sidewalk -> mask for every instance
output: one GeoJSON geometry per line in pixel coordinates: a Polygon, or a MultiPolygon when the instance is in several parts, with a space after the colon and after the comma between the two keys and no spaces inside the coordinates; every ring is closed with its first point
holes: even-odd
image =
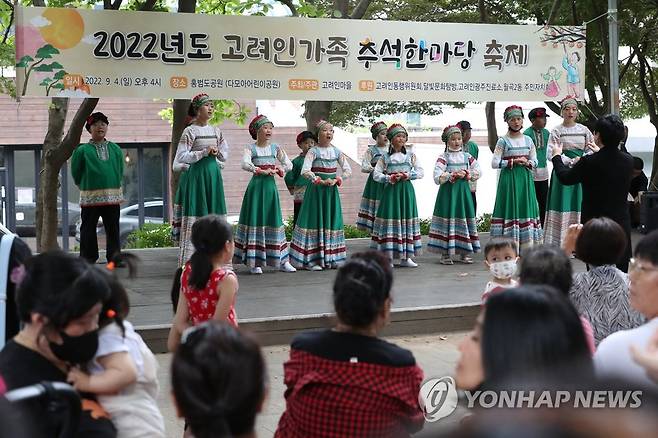
{"type": "MultiPolygon", "coordinates": [[[[454,374],[455,367],[459,357],[457,346],[460,341],[467,333],[462,332],[456,333],[452,332],[444,335],[392,337],[386,339],[412,351],[418,363],[425,373],[425,379],[454,374]]],[[[285,408],[283,376],[283,363],[288,359],[289,347],[280,345],[263,348],[263,352],[267,365],[269,377],[269,395],[263,411],[258,418],[256,431],[259,438],[267,438],[272,437],[277,426],[279,418],[285,408]]],[[[170,376],[169,371],[171,358],[170,354],[157,355],[160,366],[159,372],[160,390],[158,403],[164,417],[168,438],[182,438],[183,421],[177,418],[170,393],[170,376]]],[[[455,426],[465,413],[461,407],[452,415],[435,423],[426,423],[424,431],[441,431],[455,426]]]]}

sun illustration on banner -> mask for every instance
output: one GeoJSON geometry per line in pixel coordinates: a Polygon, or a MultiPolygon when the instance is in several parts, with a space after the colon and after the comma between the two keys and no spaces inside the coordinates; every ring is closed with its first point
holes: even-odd
{"type": "Polygon", "coordinates": [[[25,68],[25,73],[21,95],[25,95],[32,75],[40,87],[44,87],[46,96],[56,92],[56,96],[83,97],[90,95],[90,87],[84,84],[80,75],[69,74],[57,59],[62,50],[71,49],[82,41],[84,33],[84,22],[79,12],[74,9],[62,8],[46,8],[42,14],[31,19],[29,26],[21,26],[17,34],[17,59],[16,68],[25,68]],[[31,41],[36,39],[41,41],[31,41]]]}
{"type": "Polygon", "coordinates": [[[66,8],[48,8],[43,12],[42,17],[49,21],[49,25],[44,26],[39,29],[44,41],[59,49],[69,49],[76,46],[80,41],[84,34],[84,22],[79,12],[74,9],[66,8]]]}

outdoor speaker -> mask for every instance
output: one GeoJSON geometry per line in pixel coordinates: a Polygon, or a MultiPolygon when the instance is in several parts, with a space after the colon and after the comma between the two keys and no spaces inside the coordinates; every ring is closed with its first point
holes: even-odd
{"type": "Polygon", "coordinates": [[[658,229],[658,191],[647,191],[649,192],[644,192],[641,198],[640,211],[640,231],[645,234],[657,229],[658,229]]]}

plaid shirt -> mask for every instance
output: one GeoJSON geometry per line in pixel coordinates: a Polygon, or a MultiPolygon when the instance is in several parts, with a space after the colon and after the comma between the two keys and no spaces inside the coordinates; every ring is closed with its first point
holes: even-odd
{"type": "Polygon", "coordinates": [[[404,437],[422,429],[424,422],[423,413],[418,403],[418,395],[423,378],[423,372],[417,365],[397,367],[370,363],[334,361],[319,357],[304,351],[291,349],[290,360],[284,364],[286,409],[281,418],[275,436],[276,438],[303,437],[343,438],[360,437],[404,437]]]}

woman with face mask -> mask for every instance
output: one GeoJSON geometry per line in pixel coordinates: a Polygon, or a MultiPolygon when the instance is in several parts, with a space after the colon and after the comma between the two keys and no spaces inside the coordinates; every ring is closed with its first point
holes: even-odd
{"type": "MultiPolygon", "coordinates": [[[[0,372],[9,391],[44,381],[66,382],[67,372],[71,366],[85,363],[94,357],[98,346],[98,321],[103,302],[111,295],[106,274],[82,259],[59,252],[46,252],[32,258],[26,263],[25,275],[17,292],[17,309],[23,328],[5,347],[0,353],[0,372]]],[[[77,427],[77,437],[116,437],[116,432],[108,416],[96,401],[83,397],[83,409],[77,427]]],[[[68,417],[66,410],[51,411],[46,403],[35,401],[22,406],[25,414],[38,429],[33,437],[49,437],[58,436],[68,417]]]]}

